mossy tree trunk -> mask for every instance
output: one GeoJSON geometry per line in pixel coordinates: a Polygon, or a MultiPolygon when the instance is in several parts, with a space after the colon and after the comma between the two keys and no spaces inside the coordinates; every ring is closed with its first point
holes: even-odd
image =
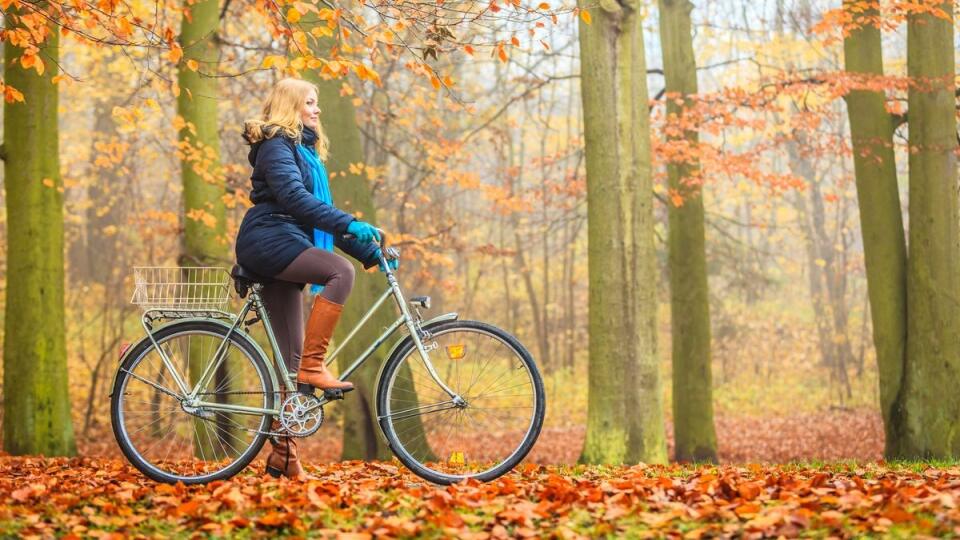
{"type": "MultiPolygon", "coordinates": [[[[371,189],[365,176],[350,171],[350,165],[366,162],[352,97],[339,94],[344,81],[339,79],[325,80],[312,70],[304,73],[304,78],[317,85],[319,90],[318,101],[321,111],[320,120],[330,140],[330,153],[325,164],[329,172],[331,190],[336,206],[372,224],[377,225],[376,214],[371,189]]],[[[376,377],[386,354],[385,346],[378,351],[350,377],[357,389],[344,399],[343,459],[389,459],[392,455],[388,447],[378,434],[376,415],[376,377]]],[[[345,306],[336,333],[337,342],[343,338],[357,323],[369,308],[386,289],[386,282],[381,275],[365,272],[360,264],[354,261],[357,271],[355,285],[345,306]]],[[[364,330],[340,353],[337,362],[341,371],[347,368],[367,347],[377,333],[392,323],[395,317],[390,305],[382,307],[367,323],[364,330]]],[[[322,38],[311,45],[313,55],[327,58],[334,43],[333,38],[322,38]]],[[[327,24],[311,15],[300,20],[301,27],[308,31],[314,24],[327,24]]]]}
{"type": "MultiPolygon", "coordinates": [[[[903,416],[899,411],[898,397],[902,380],[907,338],[907,255],[893,144],[894,122],[884,105],[885,95],[879,91],[855,90],[846,97],[853,149],[853,155],[874,341],[879,371],[880,401],[886,436],[885,456],[892,458],[903,456],[903,416]]],[[[848,34],[844,42],[845,70],[868,77],[884,75],[880,31],[875,25],[866,24],[848,34]]],[[[844,7],[849,10],[859,9],[860,2],[845,0],[844,7]]],[[[860,15],[867,18],[878,15],[876,8],[860,15]]]]}
{"type": "MultiPolygon", "coordinates": [[[[178,132],[178,154],[180,158],[183,190],[184,217],[183,250],[180,258],[182,266],[224,266],[230,262],[226,230],[225,185],[220,162],[219,124],[217,110],[219,98],[217,78],[208,75],[215,70],[221,56],[215,37],[219,27],[219,0],[199,0],[186,5],[187,12],[182,20],[179,42],[184,54],[178,72],[179,95],[177,103],[179,116],[184,121],[178,132]]],[[[227,437],[226,426],[232,423],[229,415],[217,413],[217,423],[197,419],[195,449],[196,455],[216,455],[216,437],[227,437]]],[[[190,356],[191,380],[197,381],[210,359],[204,358],[201,350],[191,347],[190,356]]],[[[230,362],[225,360],[209,387],[230,390],[222,387],[221,381],[229,380],[230,362]]]]}
{"type": "MultiPolygon", "coordinates": [[[[957,192],[958,184],[955,153],[957,146],[953,22],[927,13],[909,15],[907,34],[907,70],[912,83],[908,96],[909,134],[909,193],[910,215],[907,274],[907,351],[900,407],[894,413],[903,415],[903,432],[897,448],[903,457],[926,458],[950,458],[960,456],[960,398],[956,391],[956,381],[960,379],[960,251],[957,240],[960,235],[957,192]]],[[[953,15],[953,2],[942,2],[939,6],[948,14],[953,15]]]]}
{"type": "MultiPolygon", "coordinates": [[[[678,461],[717,461],[717,446],[712,399],[711,338],[706,261],[702,181],[697,160],[684,163],[672,163],[667,165],[669,186],[682,197],[682,205],[668,204],[669,226],[668,237],[672,324],[671,328],[673,380],[672,398],[675,441],[675,456],[678,461]]],[[[666,92],[685,100],[666,99],[669,116],[682,117],[692,95],[698,92],[690,13],[694,7],[689,0],[659,0],[660,33],[666,92]]],[[[680,136],[695,148],[698,142],[698,134],[691,129],[680,136]]]]}
{"type": "MultiPolygon", "coordinates": [[[[4,450],[12,454],[71,455],[76,452],[70,412],[65,336],[63,199],[59,157],[58,126],[58,87],[51,80],[57,73],[59,54],[59,31],[53,26],[50,37],[40,48],[38,61],[43,61],[45,68],[41,76],[32,68],[25,69],[15,61],[24,51],[5,41],[5,83],[22,92],[25,102],[4,104],[4,161],[8,240],[4,358],[4,421],[3,434],[4,450]]],[[[4,12],[8,30],[18,26],[16,9],[11,7],[4,12]]]]}
{"type": "Polygon", "coordinates": [[[580,0],[579,5],[591,14],[592,24],[580,21],[581,82],[584,117],[588,203],[589,355],[588,411],[586,441],[580,460],[586,463],[626,463],[667,461],[659,364],[656,352],[656,278],[653,234],[652,189],[648,99],[642,27],[641,3],[635,0],[601,0],[599,6],[589,0],[580,0]]]}

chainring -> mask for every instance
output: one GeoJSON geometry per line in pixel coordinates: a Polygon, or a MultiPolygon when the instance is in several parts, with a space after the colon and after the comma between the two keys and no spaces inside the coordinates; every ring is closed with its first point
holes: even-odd
{"type": "Polygon", "coordinates": [[[313,434],[319,429],[323,421],[323,411],[321,403],[316,396],[296,392],[284,401],[281,408],[279,419],[287,434],[294,437],[305,437],[313,434]]]}

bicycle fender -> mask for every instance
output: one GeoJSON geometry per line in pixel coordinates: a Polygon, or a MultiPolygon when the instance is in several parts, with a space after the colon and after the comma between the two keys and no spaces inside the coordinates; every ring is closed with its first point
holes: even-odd
{"type": "MultiPolygon", "coordinates": [[[[392,357],[395,352],[403,345],[413,339],[408,334],[396,342],[388,352],[380,366],[378,372],[376,379],[378,388],[385,368],[388,362],[386,360],[392,357]]],[[[450,312],[432,318],[421,323],[421,327],[425,328],[433,324],[459,319],[459,314],[456,312],[450,312]]],[[[388,445],[388,441],[383,431],[379,418],[378,401],[380,400],[375,397],[373,401],[374,418],[379,419],[376,421],[378,437],[384,445],[388,445]]]]}

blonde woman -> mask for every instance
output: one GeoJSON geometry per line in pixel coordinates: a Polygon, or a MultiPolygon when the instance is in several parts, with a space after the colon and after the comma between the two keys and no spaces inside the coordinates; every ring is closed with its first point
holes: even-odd
{"type": "MultiPolygon", "coordinates": [[[[325,368],[326,349],[354,281],[354,266],[346,259],[332,251],[335,245],[368,268],[378,263],[380,233],[376,228],[336,208],[333,203],[323,162],[327,159],[329,142],[319,121],[318,88],[305,81],[287,78],[277,83],[266,100],[260,118],[246,121],[243,136],[250,145],[249,160],[253,168],[250,198],[254,205],[247,212],[240,227],[236,242],[236,259],[245,269],[265,278],[262,295],[288,371],[297,370],[297,381],[321,389],[353,390],[351,383],[338,380],[325,368]],[[323,289],[316,297],[305,329],[303,323],[301,290],[308,283],[323,289]],[[355,238],[346,240],[341,237],[348,232],[355,238]]],[[[283,437],[275,441],[266,466],[267,472],[275,477],[283,476],[303,480],[306,476],[299,461],[294,439],[283,437]]],[[[274,432],[280,424],[274,421],[274,432]]]]}

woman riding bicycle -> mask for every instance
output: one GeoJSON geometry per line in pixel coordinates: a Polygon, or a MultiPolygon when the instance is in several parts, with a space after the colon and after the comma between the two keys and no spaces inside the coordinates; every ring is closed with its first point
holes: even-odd
{"type": "MultiPolygon", "coordinates": [[[[322,389],[352,390],[352,383],[340,381],[327,370],[325,362],[326,350],[354,281],[354,267],[347,259],[333,252],[334,245],[369,268],[379,262],[378,229],[334,207],[323,161],[327,159],[329,142],[319,121],[318,91],[314,85],[302,80],[287,78],[276,83],[264,105],[262,115],[245,123],[243,137],[250,145],[249,160],[253,168],[250,198],[254,204],[245,215],[236,238],[236,254],[239,265],[267,279],[261,294],[276,333],[276,337],[288,371],[297,371],[297,382],[322,389]],[[307,283],[323,287],[316,297],[304,330],[301,291],[307,283]],[[342,238],[345,233],[353,235],[353,239],[342,238]]],[[[306,476],[300,463],[294,438],[281,437],[274,441],[266,469],[270,475],[302,479],[306,476]]],[[[279,431],[279,422],[274,420],[273,432],[279,431]]]]}

